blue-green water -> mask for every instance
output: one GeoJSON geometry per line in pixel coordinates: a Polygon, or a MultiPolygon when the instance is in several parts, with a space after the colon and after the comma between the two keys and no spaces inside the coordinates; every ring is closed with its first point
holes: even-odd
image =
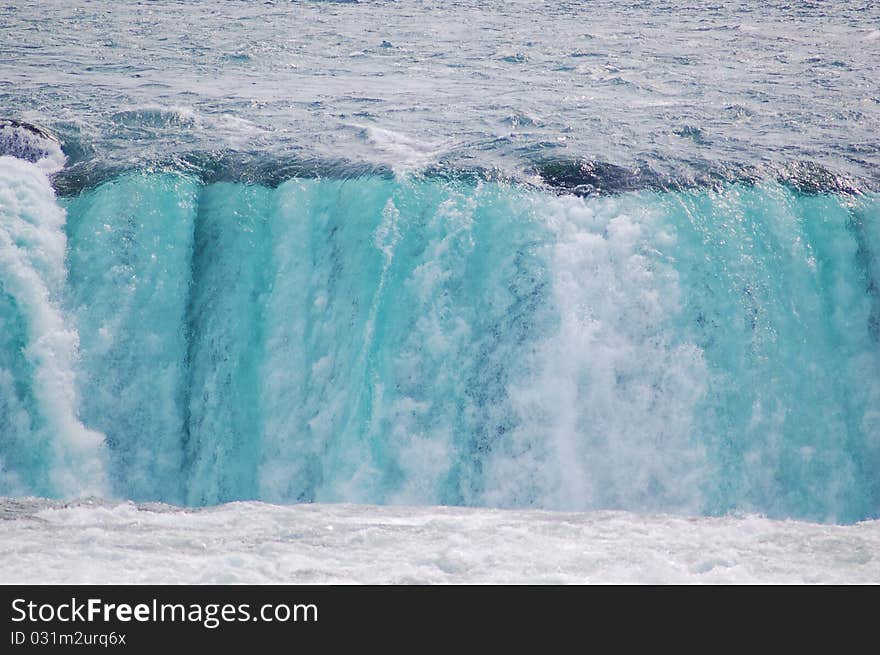
{"type": "Polygon", "coordinates": [[[194,505],[253,498],[279,502],[338,501],[721,513],[739,511],[847,522],[880,515],[880,197],[800,193],[776,183],[664,192],[646,191],[583,199],[494,182],[453,182],[418,178],[291,179],[276,188],[233,183],[205,184],[185,174],[127,173],[75,196],[57,199],[36,166],[3,158],[0,285],[0,493],[66,496],[90,493],[194,505]]]}

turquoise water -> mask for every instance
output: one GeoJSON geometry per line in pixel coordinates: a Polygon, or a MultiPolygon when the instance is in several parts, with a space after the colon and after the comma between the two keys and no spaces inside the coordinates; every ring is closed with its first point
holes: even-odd
{"type": "Polygon", "coordinates": [[[579,198],[499,182],[453,182],[414,176],[289,180],[275,188],[237,183],[205,183],[185,174],[132,172],[60,200],[34,165],[0,157],[0,494],[65,497],[90,494],[198,505],[242,499],[585,509],[603,508],[709,514],[748,510],[771,516],[845,522],[880,516],[880,199],[877,195],[803,194],[776,183],[579,198]]]}

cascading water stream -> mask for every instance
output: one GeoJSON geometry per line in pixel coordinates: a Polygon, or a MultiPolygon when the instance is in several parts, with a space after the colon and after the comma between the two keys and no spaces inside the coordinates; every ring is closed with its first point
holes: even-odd
{"type": "Polygon", "coordinates": [[[754,510],[772,516],[849,522],[880,515],[880,392],[877,288],[880,205],[877,195],[804,194],[777,183],[730,184],[714,189],[635,192],[581,199],[505,183],[443,180],[421,177],[293,178],[275,188],[244,183],[204,183],[186,174],[131,172],[59,200],[36,164],[0,158],[0,283],[0,422],[1,492],[68,497],[90,494],[198,505],[245,499],[285,502],[336,501],[573,509],[613,508],[707,514],[754,510]]]}

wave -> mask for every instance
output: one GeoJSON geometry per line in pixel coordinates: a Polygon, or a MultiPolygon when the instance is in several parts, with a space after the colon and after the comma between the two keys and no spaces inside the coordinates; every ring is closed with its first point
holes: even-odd
{"type": "Polygon", "coordinates": [[[147,162],[132,163],[123,161],[113,163],[87,158],[71,163],[52,175],[53,187],[60,196],[74,196],[134,170],[191,175],[206,185],[221,182],[253,184],[275,188],[292,179],[310,178],[325,179],[355,179],[364,177],[401,178],[418,178],[437,181],[486,182],[510,183],[553,193],[589,197],[641,191],[680,191],[706,189],[719,190],[729,185],[759,185],[766,182],[776,182],[805,195],[828,193],[855,195],[878,192],[876,181],[840,173],[810,161],[792,161],[785,164],[768,164],[760,167],[733,163],[695,165],[677,174],[656,170],[647,165],[625,166],[587,158],[540,160],[524,163],[520,170],[513,171],[472,165],[460,166],[447,162],[429,163],[401,154],[401,164],[387,165],[341,159],[329,159],[311,156],[306,153],[286,157],[270,156],[258,151],[223,150],[214,152],[181,153],[147,162]]]}
{"type": "Polygon", "coordinates": [[[54,173],[60,171],[66,163],[66,158],[59,138],[44,128],[20,120],[0,118],[0,156],[7,156],[35,163],[44,173],[54,173]]]}

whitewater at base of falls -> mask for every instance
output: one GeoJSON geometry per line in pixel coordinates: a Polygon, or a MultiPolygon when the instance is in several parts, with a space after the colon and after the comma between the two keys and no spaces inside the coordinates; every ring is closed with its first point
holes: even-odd
{"type": "Polygon", "coordinates": [[[609,511],[578,513],[473,508],[312,505],[277,506],[259,503],[235,503],[192,511],[160,505],[109,504],[96,502],[66,504],[34,499],[0,499],[0,578],[4,583],[223,584],[456,584],[717,583],[732,584],[763,583],[807,584],[880,583],[880,521],[870,521],[848,526],[831,526],[792,521],[776,521],[754,516],[697,518],[609,511]]]}

